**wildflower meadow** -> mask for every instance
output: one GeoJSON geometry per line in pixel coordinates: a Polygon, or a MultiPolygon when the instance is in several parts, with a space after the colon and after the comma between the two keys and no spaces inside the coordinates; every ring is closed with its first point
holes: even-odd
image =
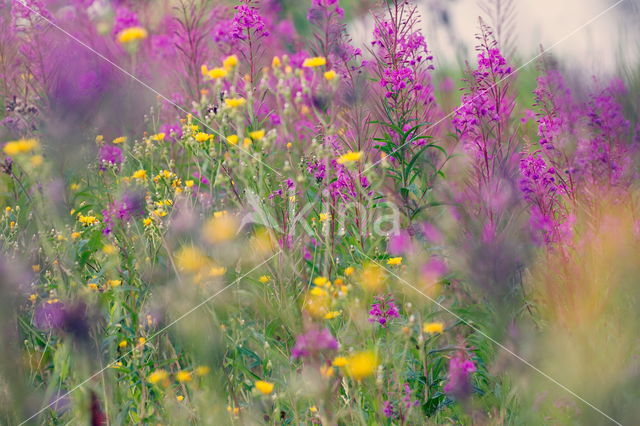
{"type": "MultiPolygon", "coordinates": [[[[577,66],[542,44],[533,58],[520,51],[512,20],[520,1],[481,0],[483,14],[475,19],[475,42],[451,61],[440,60],[427,35],[435,24],[447,29],[449,15],[426,21],[424,11],[446,2],[390,0],[0,0],[0,425],[300,425],[451,425],[636,424],[640,418],[640,159],[640,62],[618,64],[606,71],[577,66]]],[[[593,21],[636,0],[606,1],[593,21]]],[[[640,50],[634,41],[610,50],[640,50]]],[[[581,38],[581,28],[566,28],[568,36],[581,38]]]]}

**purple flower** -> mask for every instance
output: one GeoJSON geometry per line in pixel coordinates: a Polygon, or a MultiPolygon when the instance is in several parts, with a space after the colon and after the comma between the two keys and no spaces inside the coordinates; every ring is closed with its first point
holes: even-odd
{"type": "Polygon", "coordinates": [[[234,38],[241,40],[245,40],[249,37],[254,41],[263,37],[268,37],[270,33],[266,30],[264,20],[257,10],[257,7],[251,5],[252,0],[243,0],[242,4],[235,7],[236,12],[231,25],[231,33],[234,38]]]}
{"type": "Polygon", "coordinates": [[[472,386],[470,378],[471,374],[476,371],[476,367],[472,360],[466,358],[466,354],[461,354],[450,359],[449,366],[449,370],[447,382],[444,387],[445,392],[458,399],[463,399],[469,396],[472,392],[472,386]]]}
{"type": "Polygon", "coordinates": [[[121,6],[116,9],[114,24],[112,30],[112,35],[115,37],[122,31],[128,28],[140,26],[140,22],[135,12],[131,11],[130,9],[125,6],[121,6]]]}
{"type": "Polygon", "coordinates": [[[108,206],[109,207],[102,212],[104,219],[105,227],[103,231],[104,234],[108,234],[111,232],[116,221],[124,222],[125,223],[136,217],[144,216],[145,210],[145,202],[144,197],[141,193],[135,192],[126,192],[119,201],[114,202],[108,206]]]}
{"type": "Polygon", "coordinates": [[[390,294],[386,296],[375,296],[376,303],[372,304],[369,313],[369,322],[376,322],[385,328],[390,318],[399,318],[399,312],[390,294]]]}
{"type": "Polygon", "coordinates": [[[99,157],[101,165],[100,169],[104,170],[106,165],[118,165],[122,164],[124,159],[122,150],[118,146],[106,144],[100,148],[99,157]]]}
{"type": "Polygon", "coordinates": [[[327,351],[337,350],[339,346],[337,340],[332,335],[328,328],[322,329],[313,329],[304,334],[297,336],[296,341],[291,354],[292,358],[315,357],[322,352],[327,351]]]}

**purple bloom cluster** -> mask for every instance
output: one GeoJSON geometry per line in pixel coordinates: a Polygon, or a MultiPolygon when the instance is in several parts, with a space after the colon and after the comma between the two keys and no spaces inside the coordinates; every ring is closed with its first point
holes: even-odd
{"type": "Polygon", "coordinates": [[[389,400],[384,401],[383,409],[383,413],[385,417],[392,419],[401,420],[405,420],[410,409],[418,405],[420,401],[416,400],[412,400],[411,391],[409,384],[405,383],[403,387],[402,395],[403,395],[399,403],[395,403],[389,400]]]}
{"type": "Polygon", "coordinates": [[[476,367],[473,361],[469,359],[464,355],[459,355],[450,359],[449,366],[449,370],[447,382],[444,387],[445,392],[458,399],[462,399],[468,397],[472,392],[472,386],[470,378],[471,374],[476,371],[476,367]]]}
{"type": "Polygon", "coordinates": [[[368,320],[370,322],[376,322],[384,328],[392,318],[399,318],[399,311],[391,295],[385,296],[376,296],[375,298],[376,302],[372,304],[369,313],[370,316],[368,320]]]}
{"type": "Polygon", "coordinates": [[[122,31],[128,28],[140,26],[140,22],[136,13],[131,10],[125,6],[119,6],[116,10],[114,22],[112,30],[112,35],[115,37],[122,31]]]}
{"type": "Polygon", "coordinates": [[[266,28],[265,22],[264,20],[258,11],[256,6],[252,5],[252,0],[243,0],[242,4],[235,7],[236,12],[231,24],[231,33],[234,38],[241,40],[247,40],[250,36],[254,41],[261,38],[269,36],[269,32],[266,28]]]}
{"type": "Polygon", "coordinates": [[[103,233],[107,234],[111,233],[114,225],[116,221],[125,222],[125,223],[136,217],[144,216],[145,210],[145,200],[143,194],[136,192],[126,192],[121,198],[121,199],[112,203],[102,212],[104,220],[105,226],[103,233]]]}
{"type": "Polygon", "coordinates": [[[312,329],[306,333],[297,336],[296,341],[291,354],[292,358],[310,358],[318,356],[321,353],[327,351],[333,351],[338,349],[339,345],[337,341],[333,336],[328,328],[322,329],[312,329]]]}
{"type": "Polygon", "coordinates": [[[99,160],[101,164],[100,168],[103,170],[105,169],[107,165],[115,165],[117,166],[123,163],[124,159],[123,153],[120,147],[113,145],[106,144],[101,147],[99,153],[99,160]]]}

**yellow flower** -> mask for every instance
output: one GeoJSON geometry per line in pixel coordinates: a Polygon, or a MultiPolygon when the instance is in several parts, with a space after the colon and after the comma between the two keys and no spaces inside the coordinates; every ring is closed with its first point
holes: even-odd
{"type": "Polygon", "coordinates": [[[37,294],[33,293],[35,294],[31,294],[28,299],[30,300],[28,301],[35,302],[37,299],[37,294]]]}
{"type": "Polygon", "coordinates": [[[241,97],[237,97],[239,98],[227,98],[224,100],[225,104],[228,108],[234,108],[239,107],[245,104],[246,100],[241,97]]]}
{"type": "Polygon", "coordinates": [[[176,395],[176,399],[179,403],[180,402],[184,400],[184,396],[182,395],[178,395],[177,397],[176,395]]]}
{"type": "Polygon", "coordinates": [[[359,161],[362,156],[362,152],[349,152],[339,157],[337,161],[338,164],[344,164],[359,161]]]}
{"type": "Polygon", "coordinates": [[[223,66],[226,70],[230,70],[234,68],[238,63],[238,59],[236,55],[231,55],[226,58],[225,58],[223,62],[223,66]]]}
{"type": "Polygon", "coordinates": [[[108,255],[112,254],[116,252],[116,247],[110,244],[107,244],[102,247],[103,254],[104,253],[108,255]]]}
{"type": "Polygon", "coordinates": [[[352,355],[347,359],[347,363],[345,369],[346,374],[356,380],[360,380],[374,374],[379,362],[377,354],[371,351],[363,351],[352,355]]]}
{"type": "Polygon", "coordinates": [[[95,291],[99,289],[98,288],[97,284],[93,283],[88,283],[89,290],[90,289],[95,291]]]}
{"type": "Polygon", "coordinates": [[[181,248],[175,257],[176,263],[179,269],[189,273],[196,273],[203,269],[208,264],[208,260],[204,253],[199,248],[192,246],[186,246],[181,248]]]}
{"type": "Polygon", "coordinates": [[[118,144],[123,143],[127,140],[126,136],[123,136],[116,138],[111,142],[114,144],[118,144]]]}
{"type": "Polygon", "coordinates": [[[30,138],[32,139],[21,139],[16,141],[12,141],[5,144],[3,151],[6,155],[11,156],[19,154],[28,153],[33,151],[39,147],[39,143],[36,139],[30,138]]]}
{"type": "Polygon", "coordinates": [[[236,145],[237,144],[239,139],[238,135],[233,134],[226,137],[227,141],[227,142],[232,145],[236,145]]]}
{"type": "Polygon", "coordinates": [[[196,141],[202,143],[207,141],[213,138],[213,135],[208,134],[203,132],[198,132],[194,137],[196,141]]]}
{"type": "Polygon", "coordinates": [[[145,39],[148,35],[147,30],[141,27],[135,26],[137,27],[131,27],[123,30],[117,35],[117,39],[119,43],[123,44],[145,39]]]}
{"type": "Polygon", "coordinates": [[[78,221],[84,225],[91,225],[97,223],[98,223],[98,219],[94,216],[85,216],[81,214],[79,214],[78,217],[78,221]]]}
{"type": "Polygon", "coordinates": [[[403,258],[401,257],[394,257],[388,259],[387,262],[388,265],[400,265],[402,262],[403,258]]]}
{"type": "Polygon", "coordinates": [[[168,380],[169,376],[167,372],[166,371],[162,369],[157,369],[159,370],[156,370],[147,377],[147,381],[152,384],[156,384],[160,383],[166,386],[170,383],[169,382],[168,380]]]}
{"type": "Polygon", "coordinates": [[[79,232],[74,232],[70,234],[72,235],[71,236],[72,240],[74,240],[78,239],[81,235],[81,233],[79,232]]]}
{"type": "Polygon", "coordinates": [[[193,187],[195,183],[194,180],[187,180],[185,181],[185,185],[188,189],[189,188],[193,187]]]}
{"type": "Polygon", "coordinates": [[[43,164],[44,160],[43,156],[39,155],[35,155],[30,158],[30,162],[32,166],[37,167],[43,164]]]}
{"type": "Polygon", "coordinates": [[[127,346],[128,342],[125,340],[123,340],[119,342],[118,346],[121,348],[125,348],[127,346]]]}
{"type": "Polygon", "coordinates": [[[355,268],[351,266],[350,266],[346,268],[345,267],[344,272],[345,276],[350,276],[355,270],[355,268]]]}
{"type": "Polygon", "coordinates": [[[249,138],[244,138],[243,143],[243,145],[245,148],[250,146],[252,143],[251,139],[249,138]]]}
{"type": "Polygon", "coordinates": [[[143,224],[146,228],[147,227],[151,225],[153,221],[152,218],[147,218],[143,219],[143,224]]]}
{"type": "Polygon", "coordinates": [[[326,65],[326,58],[322,57],[311,57],[313,58],[309,58],[305,59],[302,66],[310,68],[311,67],[317,67],[326,65]]]}
{"type": "Polygon", "coordinates": [[[206,375],[210,372],[210,368],[207,366],[197,366],[195,370],[195,374],[198,376],[202,376],[206,375]]]}
{"type": "Polygon", "coordinates": [[[104,136],[102,135],[98,135],[95,137],[95,141],[97,144],[102,142],[104,140],[104,136]]]}
{"type": "Polygon", "coordinates": [[[80,187],[81,186],[77,183],[72,183],[69,187],[70,190],[73,191],[77,191],[80,187]]]}
{"type": "Polygon", "coordinates": [[[424,323],[423,326],[423,330],[425,333],[432,334],[442,334],[444,330],[444,324],[440,322],[433,322],[429,323],[424,323]]]}
{"type": "Polygon", "coordinates": [[[188,382],[192,381],[192,376],[191,372],[185,371],[179,371],[175,376],[177,381],[181,383],[188,382]]]}
{"type": "Polygon", "coordinates": [[[336,78],[337,74],[334,70],[329,70],[324,73],[324,78],[329,81],[330,81],[336,78]]]}
{"type": "Polygon", "coordinates": [[[340,311],[331,311],[327,313],[326,313],[324,317],[326,319],[333,319],[338,317],[342,314],[341,313],[340,311]]]}
{"type": "Polygon", "coordinates": [[[278,56],[274,56],[272,60],[272,67],[275,68],[279,68],[281,65],[281,61],[279,57],[278,56]]]}
{"type": "Polygon", "coordinates": [[[266,283],[270,281],[270,277],[266,275],[262,275],[264,276],[260,276],[258,280],[259,280],[260,283],[266,283]]]}
{"type": "Polygon", "coordinates": [[[210,268],[209,273],[210,276],[221,276],[225,274],[226,272],[226,268],[224,267],[215,267],[215,266],[210,268]]]}
{"type": "Polygon", "coordinates": [[[329,282],[328,279],[328,278],[321,276],[314,278],[313,283],[314,285],[319,286],[324,286],[329,282]]]}
{"type": "Polygon", "coordinates": [[[151,136],[150,135],[150,140],[160,142],[164,140],[166,135],[165,133],[158,133],[151,136]]]}
{"type": "Polygon", "coordinates": [[[254,383],[256,389],[261,393],[266,395],[272,393],[275,384],[271,383],[265,381],[259,380],[254,383]]]}
{"type": "Polygon", "coordinates": [[[147,176],[147,174],[146,170],[142,169],[138,169],[140,170],[135,171],[131,177],[135,179],[142,180],[146,180],[147,176]]]}
{"type": "Polygon", "coordinates": [[[333,366],[338,367],[342,367],[346,366],[348,361],[347,358],[343,357],[335,357],[332,363],[333,366]]]}
{"type": "Polygon", "coordinates": [[[360,275],[360,282],[363,287],[367,290],[373,292],[378,291],[383,284],[385,279],[385,275],[384,271],[381,267],[376,264],[371,263],[365,266],[362,271],[360,275]]]}
{"type": "Polygon", "coordinates": [[[113,287],[117,287],[121,285],[122,283],[122,281],[120,280],[108,280],[107,283],[108,286],[113,287]]]}
{"type": "Polygon", "coordinates": [[[206,240],[211,243],[218,243],[230,240],[234,238],[236,234],[238,226],[237,221],[232,215],[224,215],[220,217],[214,217],[207,221],[203,228],[203,233],[206,240]]]}
{"type": "Polygon", "coordinates": [[[333,367],[325,365],[324,365],[320,367],[320,372],[323,377],[329,378],[333,376],[334,372],[334,371],[333,367]]]}
{"type": "Polygon", "coordinates": [[[210,78],[215,80],[226,77],[228,73],[227,69],[221,68],[214,68],[212,69],[207,71],[206,75],[210,78]]]}
{"type": "Polygon", "coordinates": [[[261,140],[265,135],[265,130],[261,129],[263,130],[258,130],[250,132],[249,131],[249,135],[252,139],[257,140],[261,140]]]}
{"type": "Polygon", "coordinates": [[[322,222],[328,220],[330,216],[328,213],[321,213],[320,212],[319,217],[320,222],[322,222]]]}

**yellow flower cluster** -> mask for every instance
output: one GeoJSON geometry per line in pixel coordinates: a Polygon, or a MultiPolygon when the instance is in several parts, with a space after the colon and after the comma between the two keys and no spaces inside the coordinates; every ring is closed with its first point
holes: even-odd
{"type": "Polygon", "coordinates": [[[6,143],[3,149],[4,154],[11,156],[28,153],[35,151],[39,146],[39,142],[33,138],[23,139],[12,141],[6,143]]]}
{"type": "Polygon", "coordinates": [[[360,160],[362,156],[362,152],[349,152],[347,153],[342,155],[338,158],[337,163],[340,164],[345,164],[355,162],[360,160]]]}
{"type": "Polygon", "coordinates": [[[304,67],[311,68],[318,67],[326,65],[326,58],[322,57],[313,57],[305,59],[302,66],[304,67]]]}

